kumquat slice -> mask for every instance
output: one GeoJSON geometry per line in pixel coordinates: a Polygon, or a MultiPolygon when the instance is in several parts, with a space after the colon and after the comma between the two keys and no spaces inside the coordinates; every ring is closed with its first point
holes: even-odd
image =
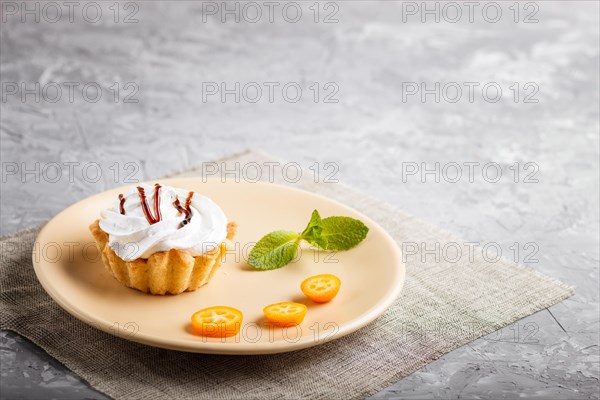
{"type": "Polygon", "coordinates": [[[240,331],[243,315],[241,311],[232,307],[222,306],[215,306],[200,310],[193,314],[191,318],[193,331],[199,335],[207,337],[222,338],[236,335],[240,331]]]}
{"type": "Polygon", "coordinates": [[[309,298],[315,302],[322,303],[331,301],[337,294],[341,285],[341,281],[337,276],[330,274],[322,274],[307,278],[302,282],[301,287],[302,292],[309,298]]]}
{"type": "Polygon", "coordinates": [[[282,302],[269,305],[263,309],[263,313],[271,325],[282,327],[288,327],[300,324],[303,320],[307,311],[307,307],[303,304],[292,302],[282,302]]]}

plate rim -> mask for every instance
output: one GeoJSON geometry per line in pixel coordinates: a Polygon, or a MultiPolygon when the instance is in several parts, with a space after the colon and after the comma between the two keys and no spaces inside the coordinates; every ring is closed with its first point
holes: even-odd
{"type": "Polygon", "coordinates": [[[232,346],[225,342],[208,341],[190,342],[182,340],[166,340],[140,331],[131,336],[116,333],[112,328],[114,321],[107,321],[102,318],[95,317],[76,307],[53,288],[46,275],[40,272],[44,260],[40,258],[36,261],[36,250],[54,221],[82,203],[103,195],[107,192],[128,188],[133,184],[139,184],[152,182],[156,179],[119,186],[102,191],[75,202],[58,213],[45,224],[36,237],[32,251],[32,265],[37,279],[47,294],[64,310],[87,325],[119,338],[142,344],[165,349],[192,353],[234,355],[254,355],[284,353],[321,345],[330,341],[335,340],[359,330],[374,321],[385,313],[398,297],[404,285],[406,277],[406,266],[403,260],[401,250],[398,245],[388,232],[379,224],[358,210],[341,202],[318,193],[282,184],[261,181],[255,182],[224,182],[217,178],[189,177],[172,177],[159,180],[168,184],[172,182],[191,181],[204,184],[210,181],[224,184],[274,186],[280,189],[302,192],[315,196],[341,207],[350,209],[359,214],[367,225],[377,227],[383,234],[383,238],[389,243],[397,261],[397,272],[393,287],[382,300],[378,302],[360,316],[349,322],[342,325],[338,331],[333,334],[317,340],[308,336],[303,336],[296,342],[287,342],[283,347],[274,343],[261,342],[232,346]]]}

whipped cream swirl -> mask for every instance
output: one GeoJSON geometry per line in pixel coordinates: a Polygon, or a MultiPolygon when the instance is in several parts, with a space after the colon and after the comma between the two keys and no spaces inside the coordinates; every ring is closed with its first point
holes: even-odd
{"type": "MultiPolygon", "coordinates": [[[[190,191],[166,186],[161,186],[159,193],[159,205],[161,220],[150,225],[144,213],[140,196],[136,187],[132,187],[124,197],[124,216],[120,211],[121,201],[117,199],[112,209],[101,212],[100,228],[109,235],[109,245],[122,260],[131,261],[140,258],[147,258],[156,252],[177,249],[186,251],[193,256],[199,256],[213,249],[227,237],[227,219],[220,207],[207,197],[194,193],[190,204],[191,218],[187,224],[184,222],[185,214],[177,210],[174,204],[177,197],[183,206],[190,191]]],[[[142,184],[149,207],[153,212],[155,191],[153,186],[142,184]]]]}

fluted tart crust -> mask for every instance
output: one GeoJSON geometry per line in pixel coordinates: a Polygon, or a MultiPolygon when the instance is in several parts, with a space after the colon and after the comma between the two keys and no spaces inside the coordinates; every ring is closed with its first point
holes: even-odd
{"type": "Polygon", "coordinates": [[[193,256],[183,250],[175,249],[153,253],[148,259],[139,258],[132,261],[124,261],[109,247],[109,235],[101,229],[98,219],[88,227],[96,241],[103,263],[109,272],[114,276],[116,280],[128,287],[156,295],[179,294],[185,291],[193,291],[208,283],[221,264],[223,258],[237,231],[237,225],[231,221],[227,226],[227,238],[211,251],[199,256],[193,256]]]}

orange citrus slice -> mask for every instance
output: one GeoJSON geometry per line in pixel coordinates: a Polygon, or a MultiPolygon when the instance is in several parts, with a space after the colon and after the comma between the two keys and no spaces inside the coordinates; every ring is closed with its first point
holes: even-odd
{"type": "Polygon", "coordinates": [[[303,304],[292,302],[282,302],[278,303],[272,304],[263,309],[263,313],[271,325],[283,327],[295,326],[302,322],[307,312],[307,307],[303,304]]]}
{"type": "Polygon", "coordinates": [[[193,314],[191,318],[192,323],[192,327],[195,333],[202,336],[220,338],[232,336],[236,335],[240,331],[243,315],[241,311],[232,307],[222,306],[215,306],[200,310],[193,314]]]}
{"type": "Polygon", "coordinates": [[[337,294],[341,285],[341,281],[337,276],[330,274],[322,274],[307,278],[302,282],[301,287],[302,292],[309,298],[315,302],[322,303],[331,301],[337,294]]]}

